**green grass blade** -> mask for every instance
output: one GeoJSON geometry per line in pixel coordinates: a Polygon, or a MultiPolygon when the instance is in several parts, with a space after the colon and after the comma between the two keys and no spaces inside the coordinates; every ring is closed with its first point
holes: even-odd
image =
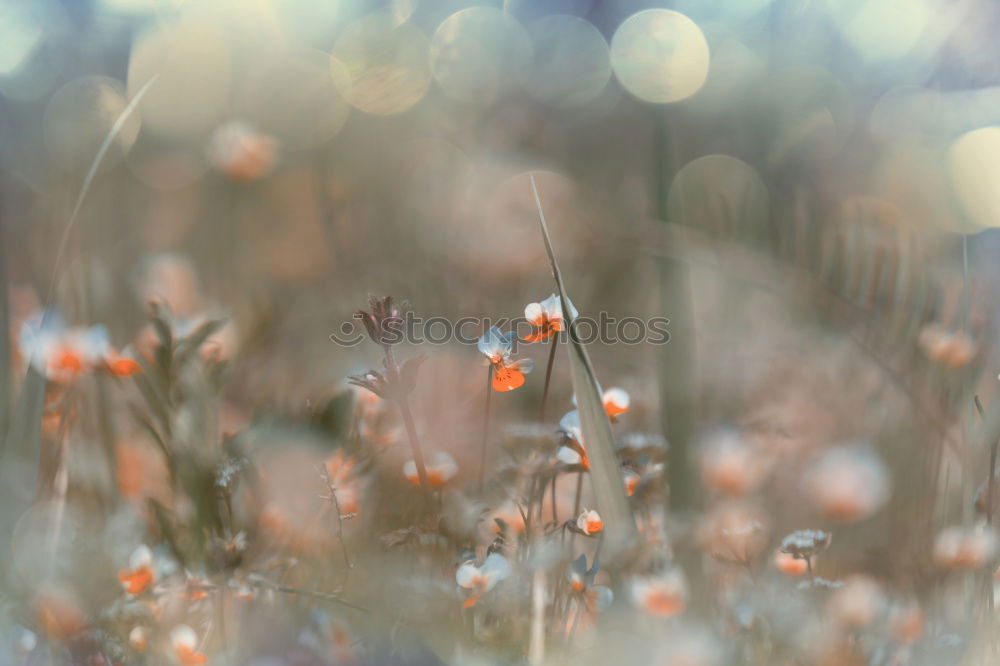
{"type": "MultiPolygon", "coordinates": [[[[606,556],[622,551],[635,541],[637,534],[635,523],[629,505],[620,465],[615,452],[614,438],[610,423],[605,411],[594,371],[585,348],[576,335],[574,325],[575,319],[567,306],[563,312],[568,325],[570,342],[567,347],[574,391],[580,416],[582,435],[591,461],[590,474],[599,512],[604,520],[606,536],[605,549],[606,556]]],[[[546,250],[558,291],[563,303],[570,303],[554,254],[534,176],[530,174],[530,178],[546,250]]]]}

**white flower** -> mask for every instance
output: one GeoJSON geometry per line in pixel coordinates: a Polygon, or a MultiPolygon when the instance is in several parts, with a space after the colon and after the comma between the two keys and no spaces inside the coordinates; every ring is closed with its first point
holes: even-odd
{"type": "Polygon", "coordinates": [[[96,366],[108,355],[110,348],[106,329],[102,326],[84,327],[68,327],[59,313],[53,310],[38,311],[26,319],[21,328],[18,343],[20,353],[39,373],[54,381],[61,383],[70,383],[84,372],[96,366]]]}
{"type": "MultiPolygon", "coordinates": [[[[444,452],[437,452],[432,460],[426,466],[428,481],[431,486],[441,486],[454,477],[458,470],[458,466],[452,457],[448,454],[444,452]]],[[[410,460],[404,464],[403,469],[404,476],[413,483],[419,484],[420,481],[415,460],[410,460]]]]}
{"type": "Polygon", "coordinates": [[[456,572],[456,581],[458,585],[471,591],[471,595],[462,606],[467,608],[475,604],[483,595],[491,590],[501,581],[507,578],[510,573],[510,565],[505,557],[498,553],[490,553],[482,565],[478,566],[472,561],[466,562],[459,567],[456,572]]]}
{"type": "Polygon", "coordinates": [[[580,515],[576,522],[577,527],[586,535],[591,535],[601,531],[604,526],[603,520],[597,511],[585,509],[580,515]]]}

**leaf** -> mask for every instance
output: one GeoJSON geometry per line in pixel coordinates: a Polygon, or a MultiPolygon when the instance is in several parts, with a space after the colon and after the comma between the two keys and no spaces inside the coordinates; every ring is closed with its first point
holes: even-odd
{"type": "MultiPolygon", "coordinates": [[[[591,463],[590,474],[598,509],[605,523],[606,538],[605,547],[609,555],[624,551],[637,540],[637,531],[628,501],[620,464],[615,453],[615,444],[610,422],[605,412],[598,385],[589,357],[575,330],[575,317],[568,306],[564,311],[570,335],[567,347],[572,376],[572,381],[581,422],[581,430],[591,463]]],[[[530,174],[530,178],[546,250],[558,291],[563,303],[571,303],[556,262],[534,176],[530,174]]]]}
{"type": "Polygon", "coordinates": [[[180,341],[177,346],[177,351],[176,355],[181,365],[187,361],[189,356],[198,351],[201,347],[212,335],[220,330],[227,323],[225,318],[206,322],[200,326],[188,336],[180,341]]]}

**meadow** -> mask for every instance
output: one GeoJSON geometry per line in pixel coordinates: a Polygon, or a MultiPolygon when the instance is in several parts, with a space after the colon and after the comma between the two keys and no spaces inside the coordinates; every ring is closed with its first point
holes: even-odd
{"type": "Polygon", "coordinates": [[[994,42],[1000,11],[988,0],[323,0],[0,0],[0,664],[275,665],[982,666],[1000,663],[997,629],[1000,399],[996,347],[1000,285],[1000,55],[994,42]]]}

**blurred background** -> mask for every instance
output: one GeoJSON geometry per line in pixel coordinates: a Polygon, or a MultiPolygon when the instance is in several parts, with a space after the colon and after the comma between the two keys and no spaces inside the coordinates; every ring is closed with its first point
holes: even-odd
{"type": "MultiPolygon", "coordinates": [[[[632,393],[628,429],[668,439],[671,509],[684,521],[716,506],[718,481],[703,443],[721,428],[738,430],[765,465],[737,495],[761,493],[755,506],[777,538],[817,516],[793,502],[803,470],[829,445],[861,441],[884,461],[892,498],[877,519],[850,526],[831,548],[829,577],[860,571],[923,598],[939,579],[927,573],[938,528],[981,520],[989,456],[973,396],[988,410],[998,383],[994,353],[1000,214],[1000,6],[988,0],[563,0],[0,0],[0,274],[7,374],[0,426],[15,424],[24,367],[14,344],[22,322],[41,307],[58,306],[71,324],[104,324],[115,347],[141,349],[149,300],[165,302],[178,317],[226,317],[216,343],[230,367],[219,401],[222,432],[237,432],[264,412],[304,414],[345,387],[346,376],[380,365],[377,346],[339,347],[329,339],[373,293],[408,300],[422,317],[514,317],[553,291],[528,176],[534,173],[568,291],[582,314],[670,318],[669,345],[589,345],[598,378],[632,393]]],[[[484,379],[473,348],[451,344],[432,348],[412,401],[423,435],[454,456],[464,477],[476,466],[484,379]]],[[[532,421],[543,387],[534,375],[524,389],[498,402],[494,418],[509,426],[532,421]]],[[[550,421],[571,408],[569,369],[560,359],[553,374],[550,421]]],[[[544,366],[544,350],[525,347],[522,353],[544,366]]],[[[409,454],[401,448],[388,456],[397,467],[409,454]]]]}

